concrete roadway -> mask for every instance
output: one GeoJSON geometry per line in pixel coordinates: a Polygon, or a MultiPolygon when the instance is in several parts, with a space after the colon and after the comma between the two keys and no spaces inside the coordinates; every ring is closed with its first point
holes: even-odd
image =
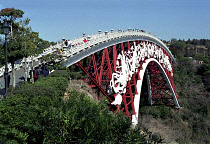
{"type": "MultiPolygon", "coordinates": [[[[15,82],[17,87],[18,85],[19,84],[25,80],[24,76],[25,78],[24,67],[21,67],[21,68],[15,71],[15,82]]],[[[1,95],[4,95],[5,93],[5,83],[3,75],[1,78],[0,76],[0,81],[1,95]]],[[[40,64],[39,63],[38,61],[35,61],[33,65],[34,65],[33,67],[35,68],[36,67],[40,64]]],[[[10,85],[11,87],[13,82],[12,79],[12,73],[10,73],[10,77],[11,77],[10,81],[10,85]]],[[[30,62],[29,67],[31,67],[31,63],[30,62]]]]}

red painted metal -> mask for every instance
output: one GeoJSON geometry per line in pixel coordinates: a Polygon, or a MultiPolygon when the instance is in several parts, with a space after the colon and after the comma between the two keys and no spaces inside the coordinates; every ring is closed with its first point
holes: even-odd
{"type": "Polygon", "coordinates": [[[105,53],[103,52],[102,60],[101,65],[101,69],[100,67],[101,70],[99,80],[99,85],[101,85],[102,77],[103,70],[104,64],[104,62],[105,58],[104,60],[105,56],[104,57],[105,53]]]}
{"type": "Polygon", "coordinates": [[[92,77],[88,72],[81,64],[81,62],[77,62],[76,65],[80,67],[90,78],[93,82],[101,91],[112,103],[113,100],[111,98],[104,90],[98,83],[95,78],[92,77]]]}
{"type": "MultiPolygon", "coordinates": [[[[165,79],[159,69],[157,65],[153,62],[152,61],[149,65],[148,70],[150,76],[151,92],[153,103],[153,104],[157,105],[162,104],[173,106],[174,106],[173,98],[172,93],[171,93],[168,85],[165,79]]],[[[166,68],[165,71],[167,70],[166,68]]]]}
{"type": "Polygon", "coordinates": [[[114,69],[112,70],[115,70],[116,66],[117,53],[116,46],[115,44],[113,47],[113,61],[114,69]]]}
{"type": "Polygon", "coordinates": [[[98,78],[99,74],[98,76],[97,66],[96,59],[95,60],[95,55],[93,53],[92,58],[93,66],[94,72],[93,73],[95,76],[97,83],[99,79],[98,78]]]}
{"type": "Polygon", "coordinates": [[[124,104],[124,108],[123,109],[125,108],[126,117],[128,118],[129,117],[128,106],[126,99],[125,93],[124,95],[123,93],[122,99],[124,104]]]}
{"type": "MultiPolygon", "coordinates": [[[[133,95],[130,83],[130,80],[128,83],[130,97],[130,102],[132,106],[132,115],[136,114],[134,104],[134,97],[137,92],[136,86],[135,88],[135,92],[133,95]]],[[[135,81],[134,83],[136,83],[135,81]]],[[[135,79],[134,78],[134,80],[135,80],[135,79]]]]}
{"type": "Polygon", "coordinates": [[[124,53],[125,52],[123,43],[121,43],[121,51],[124,53]]]}
{"type": "MultiPolygon", "coordinates": [[[[87,70],[92,77],[94,77],[97,82],[98,82],[98,75],[97,66],[95,58],[95,54],[92,54],[89,64],[87,70]]],[[[91,81],[86,79],[88,84],[89,84],[90,87],[95,87],[95,84],[91,81]]]]}
{"type": "MultiPolygon", "coordinates": [[[[119,53],[123,52],[123,53],[128,50],[130,50],[131,46],[133,46],[135,42],[139,44],[139,40],[137,41],[133,41],[133,43],[127,42],[122,43],[106,48],[101,51],[96,53],[91,56],[87,70],[79,61],[76,65],[80,67],[84,72],[86,74],[86,78],[89,79],[89,85],[93,87],[94,86],[99,89],[98,96],[99,98],[100,93],[101,93],[107,97],[110,101],[110,103],[112,102],[116,95],[112,90],[111,94],[107,92],[112,75],[116,68],[117,57],[119,53]]],[[[153,99],[155,103],[158,103],[157,99],[158,100],[162,100],[162,101],[165,105],[167,101],[173,97],[169,91],[169,87],[166,82],[164,78],[157,65],[153,62],[151,62],[147,68],[149,73],[150,78],[151,90],[152,99],[153,99]]],[[[140,70],[142,70],[142,66],[145,61],[145,57],[144,61],[140,61],[140,66],[137,70],[137,73],[133,74],[132,78],[131,79],[127,84],[126,91],[126,93],[122,95],[122,104],[120,105],[114,106],[114,111],[117,111],[117,113],[124,112],[127,118],[131,118],[136,112],[134,106],[134,97],[136,93],[137,95],[137,87],[136,82],[141,79],[139,75],[140,70]]],[[[173,79],[173,77],[169,71],[165,67],[164,70],[166,73],[175,92],[175,87],[173,79]]],[[[169,56],[169,60],[172,65],[172,61],[169,56]]],[[[167,56],[168,56],[167,52],[163,51],[167,56]]]]}

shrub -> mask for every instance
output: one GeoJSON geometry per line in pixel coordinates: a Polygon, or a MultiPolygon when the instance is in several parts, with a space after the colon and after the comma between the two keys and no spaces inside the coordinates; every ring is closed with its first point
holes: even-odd
{"type": "Polygon", "coordinates": [[[166,106],[161,105],[159,106],[144,106],[140,108],[140,112],[138,112],[142,115],[151,115],[155,118],[160,118],[165,119],[170,117],[170,108],[166,106]]]}
{"type": "Polygon", "coordinates": [[[48,77],[40,78],[35,84],[24,84],[19,88],[12,89],[7,98],[0,102],[0,143],[139,143],[144,141],[144,136],[140,135],[140,131],[138,129],[131,131],[130,128],[130,122],[122,113],[121,115],[110,113],[106,104],[106,99],[103,104],[96,102],[88,97],[86,97],[84,93],[79,93],[75,91],[71,91],[69,95],[69,100],[65,101],[63,99],[63,93],[65,92],[67,85],[67,78],[60,76],[58,77],[50,76],[48,77]]]}
{"type": "Polygon", "coordinates": [[[68,74],[66,70],[56,70],[49,75],[47,76],[50,77],[63,77],[68,78],[68,74]]]}
{"type": "Polygon", "coordinates": [[[42,78],[34,84],[23,84],[22,87],[12,89],[9,93],[7,98],[0,102],[0,142],[3,143],[42,143],[45,136],[46,131],[50,130],[51,125],[48,124],[49,119],[52,114],[50,112],[51,109],[55,110],[59,108],[59,107],[63,105],[63,100],[61,99],[65,90],[66,90],[67,80],[63,77],[57,77],[59,78],[52,77],[47,78],[42,78]]]}
{"type": "Polygon", "coordinates": [[[82,73],[77,72],[70,72],[69,74],[72,80],[73,79],[80,79],[85,77],[81,74],[82,73]]]}
{"type": "Polygon", "coordinates": [[[68,143],[72,142],[77,143],[119,143],[138,142],[143,141],[144,137],[140,135],[138,130],[133,130],[135,131],[130,132],[130,121],[124,117],[124,115],[113,114],[109,112],[107,106],[101,103],[97,103],[93,100],[83,94],[85,93],[79,93],[75,91],[71,91],[70,96],[69,94],[69,99],[62,108],[62,113],[59,114],[62,115],[59,119],[58,123],[53,127],[54,130],[51,129],[47,134],[46,141],[52,141],[56,143],[68,143]],[[51,132],[57,132],[57,137],[51,132]]]}
{"type": "Polygon", "coordinates": [[[57,96],[58,95],[63,95],[63,94],[66,89],[68,85],[68,79],[64,77],[63,77],[59,76],[61,77],[45,77],[41,78],[32,85],[34,87],[49,87],[54,89],[57,96]]]}

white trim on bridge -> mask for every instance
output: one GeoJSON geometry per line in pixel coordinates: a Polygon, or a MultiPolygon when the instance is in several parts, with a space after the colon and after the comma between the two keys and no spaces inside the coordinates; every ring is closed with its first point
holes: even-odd
{"type": "MultiPolygon", "coordinates": [[[[140,31],[126,30],[128,31],[109,32],[91,35],[86,36],[71,40],[71,47],[69,48],[67,47],[65,51],[63,51],[62,55],[66,57],[67,59],[65,63],[65,66],[69,66],[92,54],[105,48],[116,44],[128,41],[142,40],[152,42],[158,45],[166,51],[174,62],[174,58],[170,51],[164,43],[159,39],[157,37],[147,33],[140,31]],[[84,39],[87,39],[87,42],[83,42],[84,39]]],[[[61,42],[59,45],[58,43],[55,45],[50,47],[43,50],[43,54],[40,54],[37,56],[31,56],[27,57],[27,63],[29,63],[33,60],[34,61],[39,61],[40,57],[44,56],[42,55],[47,55],[52,53],[62,48],[63,49],[61,42]]],[[[17,70],[24,66],[24,59],[20,59],[15,62],[15,69],[17,70]]],[[[2,77],[4,73],[5,66],[4,66],[0,68],[0,77],[2,77]]],[[[8,64],[9,72],[11,72],[12,68],[11,64],[10,63],[8,64]]]]}
{"type": "Polygon", "coordinates": [[[138,117],[140,101],[140,97],[142,85],[145,72],[147,67],[150,62],[155,62],[158,66],[162,73],[165,78],[171,92],[176,106],[176,108],[180,108],[180,106],[177,99],[175,92],[173,89],[169,79],[166,73],[161,65],[156,59],[152,58],[149,59],[148,58],[142,66],[143,68],[144,69],[140,70],[139,77],[142,79],[138,80],[137,81],[137,93],[134,98],[134,105],[136,114],[134,115],[132,115],[132,121],[133,125],[137,125],[138,123],[138,117]]]}

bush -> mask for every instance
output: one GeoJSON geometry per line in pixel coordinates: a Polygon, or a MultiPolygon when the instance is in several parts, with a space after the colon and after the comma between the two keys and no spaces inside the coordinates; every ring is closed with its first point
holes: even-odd
{"type": "Polygon", "coordinates": [[[48,131],[47,137],[46,141],[52,141],[56,143],[71,143],[69,142],[76,143],[118,143],[139,142],[144,140],[144,137],[139,134],[138,130],[135,130],[130,133],[130,121],[122,115],[114,114],[110,113],[106,105],[101,103],[97,103],[89,97],[86,97],[84,93],[79,93],[75,91],[71,91],[69,96],[69,100],[63,105],[62,110],[59,115],[60,115],[59,122],[54,126],[54,130],[48,131]],[[57,132],[57,137],[51,132],[57,132]]]}
{"type": "Polygon", "coordinates": [[[62,96],[66,89],[67,85],[67,80],[63,77],[48,77],[46,78],[42,78],[34,84],[23,84],[22,87],[16,88],[10,91],[7,98],[0,102],[0,142],[3,143],[42,143],[45,136],[46,131],[50,129],[51,125],[48,124],[49,119],[52,114],[50,113],[52,108],[54,110],[59,109],[59,107],[63,105],[63,101],[62,96]]]}
{"type": "Polygon", "coordinates": [[[45,77],[41,78],[35,82],[32,86],[33,87],[46,87],[53,88],[55,91],[56,95],[61,95],[59,96],[63,95],[64,91],[66,91],[66,89],[68,86],[68,79],[64,77],[60,76],[61,77],[52,77],[48,76],[50,77],[45,77]]]}
{"type": "Polygon", "coordinates": [[[70,72],[69,74],[72,80],[73,79],[81,79],[85,77],[81,74],[82,73],[77,72],[70,72]]]}
{"type": "Polygon", "coordinates": [[[171,108],[166,106],[161,105],[159,106],[144,106],[140,108],[140,112],[138,112],[142,115],[151,115],[155,118],[160,118],[165,119],[170,117],[170,112],[171,108]]]}
{"type": "Polygon", "coordinates": [[[47,76],[50,77],[63,77],[68,78],[68,74],[69,75],[66,70],[56,70],[49,75],[47,76]]]}
{"type": "Polygon", "coordinates": [[[66,90],[67,84],[67,78],[62,76],[56,77],[51,76],[40,78],[35,84],[23,84],[22,87],[16,88],[11,90],[7,98],[0,102],[0,143],[137,143],[145,141],[144,136],[140,135],[140,131],[138,129],[131,131],[130,128],[130,122],[122,113],[121,115],[110,113],[106,104],[96,102],[88,97],[86,97],[84,93],[79,93],[75,91],[69,92],[69,100],[65,101],[63,99],[63,95],[66,90]]]}

